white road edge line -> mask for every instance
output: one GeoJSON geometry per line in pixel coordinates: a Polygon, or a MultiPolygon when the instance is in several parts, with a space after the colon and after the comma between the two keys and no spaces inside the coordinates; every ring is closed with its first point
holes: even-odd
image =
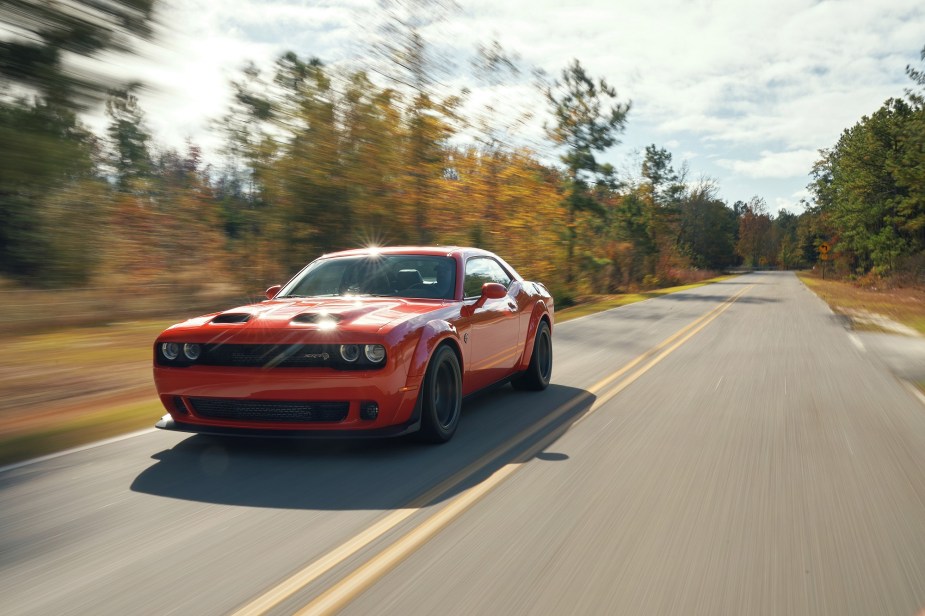
{"type": "Polygon", "coordinates": [[[849,332],[848,335],[850,341],[862,352],[866,352],[866,348],[864,344],[860,338],[854,334],[849,332]]]}
{"type": "Polygon", "coordinates": [[[908,391],[909,391],[925,406],[925,394],[922,393],[917,386],[910,382],[903,379],[901,381],[908,391]]]}
{"type": "Polygon", "coordinates": [[[154,427],[145,429],[98,441],[85,445],[46,455],[1,467],[0,468],[0,474],[23,467],[91,449],[98,447],[107,445],[157,431],[154,427]]]}

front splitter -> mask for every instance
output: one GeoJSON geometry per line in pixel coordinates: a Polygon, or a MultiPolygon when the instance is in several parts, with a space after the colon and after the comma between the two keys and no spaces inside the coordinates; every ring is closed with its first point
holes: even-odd
{"type": "Polygon", "coordinates": [[[234,428],[218,426],[206,426],[179,422],[173,419],[171,415],[167,414],[156,423],[154,427],[165,430],[218,436],[239,437],[265,438],[306,439],[352,439],[375,438],[394,438],[419,431],[421,426],[420,418],[414,419],[404,424],[373,429],[327,430],[288,430],[245,428],[234,428]]]}

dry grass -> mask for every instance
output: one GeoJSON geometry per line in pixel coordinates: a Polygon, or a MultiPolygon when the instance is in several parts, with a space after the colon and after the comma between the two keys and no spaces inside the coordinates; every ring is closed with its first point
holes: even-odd
{"type": "MultiPolygon", "coordinates": [[[[863,311],[883,315],[920,333],[925,335],[925,290],[917,288],[879,289],[863,288],[850,283],[828,279],[823,281],[817,274],[808,272],[799,272],[799,278],[837,313],[849,315],[856,311],[863,311]]],[[[878,329],[874,326],[856,322],[856,327],[860,329],[878,329]]]]}
{"type": "Polygon", "coordinates": [[[152,427],[154,422],[164,412],[159,402],[155,400],[106,408],[98,411],[91,411],[71,417],[58,418],[53,422],[46,422],[26,430],[21,430],[10,433],[0,433],[0,466],[60,451],[144,428],[152,427]]]}
{"type": "Polygon", "coordinates": [[[133,322],[86,328],[69,328],[50,333],[3,336],[0,340],[4,353],[0,354],[0,464],[5,464],[69,448],[152,425],[163,413],[152,382],[151,369],[153,342],[158,333],[173,322],[157,320],[133,322]]]}
{"type": "Polygon", "coordinates": [[[115,324],[103,327],[70,328],[51,333],[1,337],[0,342],[5,352],[0,355],[0,433],[9,433],[19,426],[38,421],[46,414],[55,415],[81,403],[100,404],[101,398],[118,399],[127,397],[133,399],[154,393],[150,367],[155,336],[172,323],[158,320],[115,324]]]}
{"type": "Polygon", "coordinates": [[[198,315],[220,306],[228,307],[249,302],[253,298],[220,281],[196,286],[171,284],[142,284],[60,290],[46,290],[19,288],[0,278],[0,336],[16,336],[25,333],[52,332],[67,328],[101,326],[120,322],[163,318],[168,316],[185,317],[198,315]]]}

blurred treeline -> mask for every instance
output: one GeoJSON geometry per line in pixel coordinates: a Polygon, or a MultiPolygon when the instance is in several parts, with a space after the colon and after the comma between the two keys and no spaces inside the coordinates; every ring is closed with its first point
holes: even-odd
{"type": "MultiPolygon", "coordinates": [[[[717,185],[709,179],[692,181],[686,164],[676,168],[669,150],[650,145],[632,168],[619,174],[597,158],[618,141],[631,109],[604,80],[595,80],[575,60],[556,78],[539,76],[535,90],[539,104],[519,113],[514,103],[468,104],[466,88],[453,92],[440,80],[440,63],[413,22],[390,19],[389,44],[375,49],[378,65],[350,69],[329,67],[317,59],[285,53],[269,72],[250,65],[234,80],[234,97],[226,115],[213,125],[225,144],[222,159],[206,161],[195,143],[178,152],[155,142],[137,98],[138,85],[75,69],[65,57],[129,50],[131,40],[152,36],[153,0],[77,1],[49,4],[32,0],[17,0],[0,6],[0,20],[29,35],[0,44],[0,275],[27,287],[133,286],[156,283],[185,286],[228,281],[247,294],[285,279],[322,252],[371,244],[431,243],[476,245],[498,252],[527,277],[545,281],[560,299],[689,281],[735,265],[791,268],[815,263],[818,243],[839,235],[844,220],[835,215],[835,180],[819,190],[819,205],[802,214],[771,214],[760,196],[729,205],[717,197],[717,185]],[[80,120],[82,112],[104,105],[109,123],[104,134],[93,134],[80,120]],[[546,128],[540,141],[526,137],[531,115],[546,128]]],[[[496,43],[477,52],[478,86],[522,85],[527,72],[496,43]]],[[[921,195],[892,202],[888,224],[906,243],[895,244],[894,259],[921,250],[922,223],[897,219],[904,212],[922,212],[921,195]]],[[[852,248],[856,267],[883,267],[880,252],[852,248]]],[[[902,112],[922,123],[921,99],[911,98],[902,112]]],[[[925,167],[919,142],[918,173],[925,167]]]]}

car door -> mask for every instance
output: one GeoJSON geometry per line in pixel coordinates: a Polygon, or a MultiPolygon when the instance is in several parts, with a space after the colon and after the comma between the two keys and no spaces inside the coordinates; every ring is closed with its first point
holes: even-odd
{"type": "MultiPolygon", "coordinates": [[[[486,386],[509,375],[520,355],[520,325],[518,305],[510,294],[498,299],[490,299],[472,313],[468,320],[469,345],[470,349],[466,383],[467,392],[486,386]]],[[[482,285],[488,282],[499,283],[510,290],[513,279],[496,260],[489,257],[474,257],[467,260],[463,287],[465,302],[473,305],[481,295],[482,285]]]]}

